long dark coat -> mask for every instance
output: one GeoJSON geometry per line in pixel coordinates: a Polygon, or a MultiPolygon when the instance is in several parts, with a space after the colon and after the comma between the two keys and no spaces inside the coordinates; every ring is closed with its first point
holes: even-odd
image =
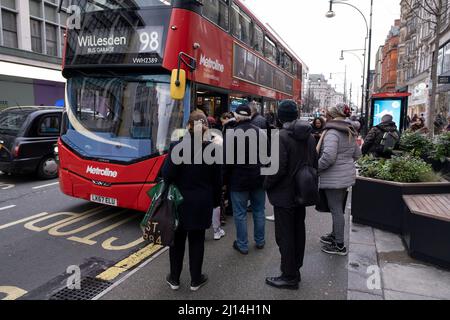
{"type": "MultiPolygon", "coordinates": [[[[169,183],[175,184],[179,189],[184,198],[184,200],[179,210],[180,216],[180,226],[187,231],[198,231],[208,229],[212,223],[212,210],[220,205],[222,182],[222,177],[221,166],[216,164],[208,165],[204,163],[200,164],[186,164],[174,165],[172,158],[172,150],[179,142],[172,145],[163,167],[162,172],[163,178],[169,183]]],[[[203,150],[210,144],[208,143],[203,143],[203,150]]]]}

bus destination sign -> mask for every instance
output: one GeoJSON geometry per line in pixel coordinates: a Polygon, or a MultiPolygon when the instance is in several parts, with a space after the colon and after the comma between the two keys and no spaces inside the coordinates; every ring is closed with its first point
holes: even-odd
{"type": "Polygon", "coordinates": [[[98,29],[93,33],[85,33],[74,30],[69,31],[68,49],[66,59],[67,65],[94,64],[111,64],[154,65],[162,63],[164,38],[164,28],[161,26],[146,26],[138,29],[131,28],[112,30],[102,29],[98,29]]]}

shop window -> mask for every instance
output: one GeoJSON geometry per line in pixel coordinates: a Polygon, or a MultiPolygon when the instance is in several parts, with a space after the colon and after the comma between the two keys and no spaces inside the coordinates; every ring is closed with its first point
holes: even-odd
{"type": "Polygon", "coordinates": [[[7,47],[17,48],[18,46],[17,27],[16,15],[14,12],[10,12],[5,10],[1,10],[2,23],[3,39],[3,45],[7,47]]]}
{"type": "Polygon", "coordinates": [[[56,23],[58,22],[57,20],[57,16],[56,7],[49,5],[45,5],[44,9],[45,11],[45,18],[48,22],[49,21],[56,23]]]}
{"type": "Polygon", "coordinates": [[[441,48],[439,51],[438,55],[438,59],[437,74],[440,75],[442,74],[443,67],[442,65],[443,63],[444,49],[445,48],[441,48]]]}
{"type": "Polygon", "coordinates": [[[42,10],[41,1],[37,0],[30,0],[29,3],[30,11],[30,15],[33,15],[31,16],[42,18],[42,10]]]}
{"type": "Polygon", "coordinates": [[[53,25],[47,24],[46,25],[46,50],[48,55],[57,56],[57,27],[53,25]]]}
{"type": "Polygon", "coordinates": [[[204,16],[212,22],[226,30],[228,30],[229,26],[229,11],[228,0],[203,0],[202,12],[203,16],[204,16]]]}
{"type": "Polygon", "coordinates": [[[450,43],[444,47],[443,68],[442,72],[445,73],[450,71],[450,43]]]}
{"type": "Polygon", "coordinates": [[[42,23],[39,21],[34,19],[30,19],[31,34],[32,50],[32,51],[40,53],[42,53],[42,23]]]}

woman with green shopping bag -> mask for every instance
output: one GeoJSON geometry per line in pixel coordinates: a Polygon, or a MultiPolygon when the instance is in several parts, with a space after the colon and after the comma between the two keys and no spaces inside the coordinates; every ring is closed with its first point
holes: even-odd
{"type": "Polygon", "coordinates": [[[189,243],[189,262],[191,278],[191,290],[196,291],[207,282],[207,276],[202,273],[204,250],[205,234],[212,224],[212,210],[220,205],[222,184],[221,166],[217,164],[207,165],[202,159],[201,164],[194,164],[195,152],[202,151],[211,143],[203,139],[203,135],[208,129],[207,117],[201,112],[195,111],[190,115],[189,124],[189,136],[183,139],[190,141],[191,153],[191,161],[187,163],[175,164],[173,149],[180,143],[187,143],[182,141],[172,145],[162,170],[163,179],[166,183],[176,185],[184,199],[177,210],[179,217],[179,225],[175,233],[174,244],[170,249],[170,273],[166,279],[169,286],[174,290],[180,289],[180,276],[182,271],[186,239],[189,243]],[[202,139],[198,144],[202,146],[201,150],[194,150],[194,139],[202,139]]]}

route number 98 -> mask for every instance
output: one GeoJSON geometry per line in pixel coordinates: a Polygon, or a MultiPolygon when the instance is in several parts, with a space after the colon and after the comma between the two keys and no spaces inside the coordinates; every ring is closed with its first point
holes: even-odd
{"type": "Polygon", "coordinates": [[[161,39],[160,35],[161,34],[156,31],[142,31],[139,33],[140,47],[140,52],[159,52],[161,39]]]}

